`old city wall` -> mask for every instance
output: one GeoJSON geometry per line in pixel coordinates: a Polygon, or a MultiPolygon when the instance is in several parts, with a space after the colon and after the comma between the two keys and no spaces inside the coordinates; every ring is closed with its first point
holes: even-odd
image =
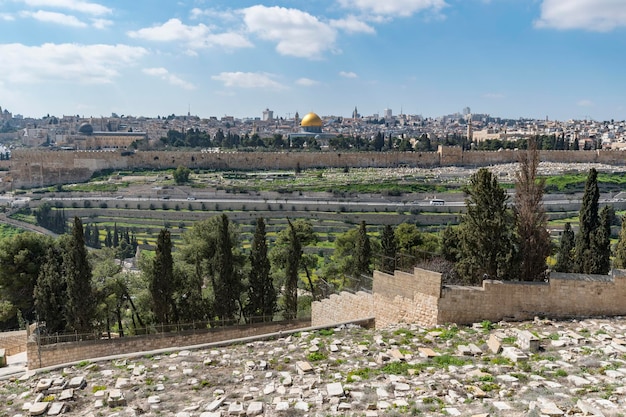
{"type": "Polygon", "coordinates": [[[316,303],[311,315],[314,324],[322,316],[325,324],[332,320],[339,320],[344,313],[351,319],[357,319],[360,312],[368,316],[372,313],[378,329],[397,323],[417,323],[424,326],[431,326],[447,323],[468,324],[485,320],[498,321],[505,319],[514,320],[531,319],[536,316],[556,318],[566,318],[586,316],[605,316],[626,315],[626,271],[614,270],[612,275],[592,275],[552,273],[549,282],[534,283],[485,280],[482,287],[442,286],[440,273],[415,268],[413,274],[397,271],[392,276],[375,270],[372,293],[356,298],[351,294],[344,293],[334,296],[331,301],[325,300],[316,303]]]}
{"type": "MultiPolygon", "coordinates": [[[[388,167],[407,166],[411,167],[462,166],[481,166],[504,163],[517,162],[519,151],[507,150],[488,152],[477,151],[463,152],[459,147],[439,147],[437,152],[347,152],[228,152],[218,153],[153,151],[131,153],[103,151],[63,151],[17,150],[13,151],[10,166],[11,177],[16,188],[86,181],[94,172],[105,169],[168,169],[182,165],[190,168],[248,170],[258,169],[275,170],[289,170],[325,167],[388,167]]],[[[615,150],[597,150],[595,151],[540,151],[541,160],[555,162],[580,162],[618,164],[626,164],[626,153],[615,150]]]]}
{"type": "Polygon", "coordinates": [[[161,349],[198,345],[248,337],[295,329],[310,327],[310,320],[286,321],[237,326],[211,330],[200,330],[175,333],[163,333],[156,335],[137,336],[90,341],[61,343],[39,346],[35,340],[31,338],[27,343],[28,370],[89,359],[161,349]]]}

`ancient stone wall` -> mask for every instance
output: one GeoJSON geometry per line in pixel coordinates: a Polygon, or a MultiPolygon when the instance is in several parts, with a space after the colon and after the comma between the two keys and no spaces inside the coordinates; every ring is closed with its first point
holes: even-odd
{"type": "Polygon", "coordinates": [[[0,349],[4,349],[7,356],[10,356],[26,351],[27,335],[26,330],[22,331],[17,331],[0,333],[0,349]]]}
{"type": "MultiPolygon", "coordinates": [[[[70,151],[14,150],[11,157],[10,168],[15,188],[30,187],[86,181],[96,171],[106,169],[122,170],[129,169],[162,169],[175,168],[180,165],[195,168],[223,170],[253,170],[257,169],[274,170],[288,170],[329,167],[341,168],[348,167],[362,168],[369,167],[394,167],[407,166],[412,167],[461,166],[485,166],[495,164],[518,162],[519,151],[513,150],[464,152],[458,147],[446,147],[440,146],[436,152],[224,152],[218,153],[150,151],[146,152],[108,151],[70,151]]],[[[626,153],[616,150],[597,150],[593,151],[540,151],[541,161],[560,162],[584,162],[626,165],[626,153]]]]}
{"type": "Polygon", "coordinates": [[[552,273],[549,283],[536,283],[508,282],[485,280],[482,287],[444,287],[439,304],[438,323],[450,322],[465,324],[485,320],[497,321],[503,319],[512,319],[521,320],[541,316],[560,318],[606,315],[610,316],[626,314],[626,277],[620,275],[608,276],[552,273]]]}
{"type": "Polygon", "coordinates": [[[254,336],[309,327],[311,322],[307,319],[290,321],[276,322],[237,326],[207,330],[200,330],[175,333],[163,333],[155,335],[139,336],[90,341],[62,343],[38,346],[37,342],[31,338],[28,342],[27,347],[28,369],[34,369],[95,358],[145,351],[203,344],[254,336]]]}
{"type": "Polygon", "coordinates": [[[349,292],[343,292],[339,294],[333,294],[328,298],[321,301],[317,301],[313,302],[311,308],[312,326],[321,326],[374,317],[375,316],[374,307],[374,302],[371,294],[364,292],[351,293],[349,292]]]}
{"type": "Polygon", "coordinates": [[[448,323],[468,324],[485,320],[496,321],[505,320],[526,320],[535,317],[565,318],[591,316],[607,316],[626,315],[626,271],[614,270],[611,275],[593,275],[552,273],[549,282],[532,283],[485,280],[481,287],[441,286],[441,274],[416,268],[413,274],[397,271],[392,275],[374,271],[373,294],[359,297],[346,293],[333,296],[331,300],[318,301],[312,311],[312,320],[315,324],[321,316],[325,323],[335,319],[334,312],[345,312],[353,319],[369,317],[373,312],[377,329],[398,323],[417,323],[424,326],[431,326],[448,323]]]}

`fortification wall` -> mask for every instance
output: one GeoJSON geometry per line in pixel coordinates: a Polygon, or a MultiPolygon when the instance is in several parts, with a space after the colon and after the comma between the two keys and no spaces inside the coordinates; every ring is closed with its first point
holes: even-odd
{"type": "MultiPolygon", "coordinates": [[[[217,153],[153,151],[132,153],[116,151],[49,151],[28,149],[14,150],[11,157],[10,166],[12,180],[15,188],[42,186],[87,181],[94,172],[105,169],[123,170],[130,169],[166,169],[184,166],[195,168],[223,170],[289,170],[326,167],[342,168],[347,167],[363,168],[368,167],[392,167],[407,166],[411,167],[462,166],[482,166],[505,163],[513,163],[518,161],[519,151],[512,150],[490,151],[463,151],[458,147],[441,147],[435,152],[229,152],[217,153]]],[[[616,150],[597,150],[593,151],[540,151],[541,161],[562,162],[580,162],[614,164],[621,165],[626,164],[626,153],[616,150]]]]}
{"type": "Polygon", "coordinates": [[[36,369],[44,367],[90,359],[137,352],[196,345],[223,341],[272,333],[276,332],[309,327],[311,322],[307,320],[300,320],[264,323],[207,330],[200,330],[177,333],[164,333],[156,335],[138,336],[121,338],[79,342],[72,342],[38,346],[35,340],[31,338],[28,342],[27,347],[28,369],[36,369]]]}

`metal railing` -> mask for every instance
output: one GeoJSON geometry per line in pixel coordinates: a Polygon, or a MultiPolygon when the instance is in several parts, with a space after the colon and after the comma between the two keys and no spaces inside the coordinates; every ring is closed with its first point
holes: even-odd
{"type": "Polygon", "coordinates": [[[290,320],[276,320],[272,321],[273,316],[257,316],[253,317],[249,317],[244,321],[235,319],[227,320],[196,321],[188,323],[154,324],[143,328],[125,329],[123,338],[119,333],[111,331],[96,331],[89,333],[59,333],[51,334],[39,333],[36,338],[39,346],[65,343],[90,342],[97,341],[126,339],[136,337],[140,337],[160,335],[175,335],[217,332],[234,328],[239,328],[243,327],[252,328],[252,327],[259,328],[284,323],[284,324],[310,321],[310,317],[290,320]]]}

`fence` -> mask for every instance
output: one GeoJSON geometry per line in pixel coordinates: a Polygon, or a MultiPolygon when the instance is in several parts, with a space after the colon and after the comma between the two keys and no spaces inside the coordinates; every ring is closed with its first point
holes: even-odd
{"type": "Polygon", "coordinates": [[[310,327],[311,318],[300,319],[277,321],[269,321],[257,323],[239,323],[235,325],[220,327],[212,323],[202,322],[163,326],[163,332],[159,332],[160,328],[154,327],[145,329],[145,334],[135,334],[130,336],[120,337],[101,333],[52,335],[48,336],[34,334],[27,344],[28,360],[28,368],[33,369],[84,360],[107,357],[115,355],[125,355],[140,352],[184,346],[193,346],[226,341],[249,337],[262,336],[267,334],[310,327]],[[210,328],[206,327],[212,324],[215,326],[210,328]]]}
{"type": "Polygon", "coordinates": [[[89,333],[65,333],[45,334],[45,328],[38,332],[37,343],[42,346],[63,343],[76,343],[81,342],[117,339],[125,339],[130,337],[141,336],[178,333],[196,333],[209,332],[236,326],[248,326],[252,324],[276,323],[281,321],[272,322],[273,316],[254,316],[247,318],[247,322],[242,322],[237,319],[229,319],[231,320],[220,319],[205,321],[196,321],[189,323],[155,324],[141,328],[129,328],[122,336],[120,333],[108,331],[96,331],[89,333]]]}

